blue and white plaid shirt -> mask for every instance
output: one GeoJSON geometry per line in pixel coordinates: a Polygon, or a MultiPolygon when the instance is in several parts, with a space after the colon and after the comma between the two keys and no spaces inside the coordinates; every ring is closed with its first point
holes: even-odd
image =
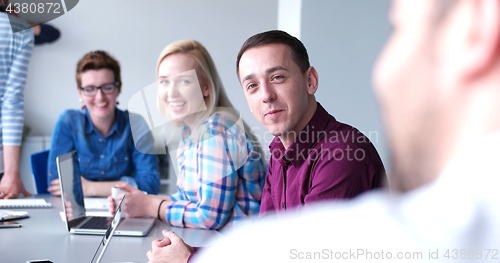
{"type": "Polygon", "coordinates": [[[242,129],[226,116],[215,113],[197,129],[193,132],[185,125],[182,130],[177,157],[179,168],[177,183],[178,192],[170,196],[174,200],[167,205],[166,220],[171,225],[191,228],[220,229],[230,222],[249,216],[258,215],[265,176],[265,166],[256,145],[252,142],[242,129]]]}

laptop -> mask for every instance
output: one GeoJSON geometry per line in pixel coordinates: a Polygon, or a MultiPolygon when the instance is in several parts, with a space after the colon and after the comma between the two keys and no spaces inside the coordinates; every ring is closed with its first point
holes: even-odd
{"type": "Polygon", "coordinates": [[[122,216],[122,208],[124,200],[125,200],[126,194],[125,194],[120,202],[120,203],[116,209],[115,214],[111,221],[110,222],[109,226],[107,229],[105,234],[100,242],[98,247],[91,261],[91,263],[99,263],[101,260],[108,246],[110,241],[116,230],[121,220],[122,216]]]}
{"type": "MultiPolygon", "coordinates": [[[[65,204],[66,200],[71,203],[72,213],[72,217],[67,220],[67,228],[70,233],[77,234],[88,234],[101,235],[105,234],[109,226],[112,221],[112,217],[107,217],[87,216],[84,203],[83,192],[81,184],[78,156],[76,151],[72,151],[56,158],[59,178],[61,185],[62,198],[64,213],[67,215],[65,204]]],[[[156,219],[154,218],[126,218],[121,221],[116,230],[115,235],[126,236],[146,236],[152,228],[156,219]]]]}

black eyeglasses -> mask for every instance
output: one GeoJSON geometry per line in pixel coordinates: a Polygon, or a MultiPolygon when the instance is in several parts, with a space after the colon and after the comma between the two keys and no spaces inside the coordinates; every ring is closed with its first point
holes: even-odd
{"type": "Polygon", "coordinates": [[[90,86],[83,87],[79,87],[82,91],[85,96],[93,97],[94,96],[97,94],[97,90],[99,89],[105,94],[113,94],[115,91],[118,85],[118,82],[114,82],[116,83],[112,83],[104,84],[98,87],[90,86]]]}

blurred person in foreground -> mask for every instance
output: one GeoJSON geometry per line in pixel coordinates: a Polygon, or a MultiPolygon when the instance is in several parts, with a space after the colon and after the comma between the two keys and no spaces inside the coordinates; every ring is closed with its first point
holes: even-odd
{"type": "MultiPolygon", "coordinates": [[[[367,193],[351,201],[320,204],[306,212],[289,214],[279,220],[267,219],[225,235],[198,256],[196,262],[278,262],[316,259],[377,261],[420,262],[454,262],[458,260],[488,262],[498,260],[500,244],[500,195],[498,189],[500,181],[500,119],[497,115],[500,111],[500,0],[427,0],[413,1],[397,0],[392,2],[389,17],[394,30],[375,66],[374,83],[387,130],[392,156],[392,165],[389,175],[390,190],[367,193]]],[[[169,231],[168,239],[155,241],[148,257],[150,262],[162,262],[166,255],[174,257],[184,245],[169,231]]]]}

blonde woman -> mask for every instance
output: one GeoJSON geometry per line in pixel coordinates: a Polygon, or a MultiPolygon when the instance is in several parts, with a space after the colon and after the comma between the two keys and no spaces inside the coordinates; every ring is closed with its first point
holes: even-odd
{"type": "MultiPolygon", "coordinates": [[[[125,204],[125,210],[128,216],[136,217],[147,216],[156,217],[174,226],[209,229],[220,229],[230,222],[249,216],[258,215],[265,174],[265,166],[262,159],[263,155],[257,141],[239,118],[227,97],[213,61],[207,51],[199,42],[192,40],[182,40],[170,44],[161,52],[157,64],[158,91],[157,96],[158,107],[163,116],[182,126],[177,156],[178,171],[177,186],[178,192],[169,196],[157,196],[147,195],[125,183],[118,187],[129,192],[125,204]]],[[[111,198],[109,198],[111,210],[115,209],[111,198]]]]}

